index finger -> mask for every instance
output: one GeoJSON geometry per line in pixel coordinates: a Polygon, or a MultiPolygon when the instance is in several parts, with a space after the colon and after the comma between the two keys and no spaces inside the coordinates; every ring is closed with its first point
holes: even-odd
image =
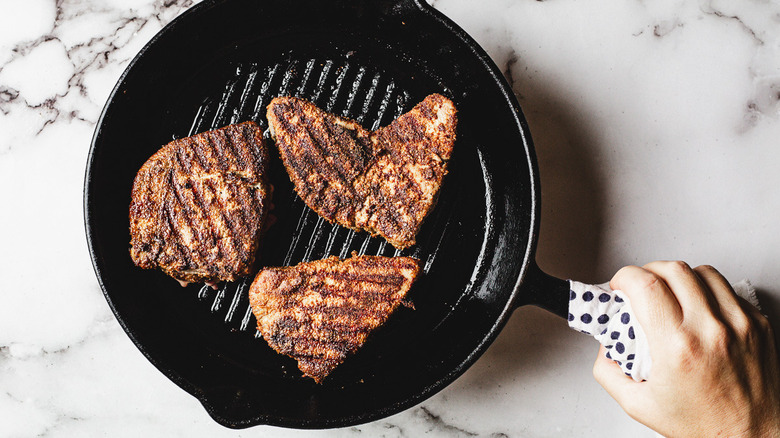
{"type": "Polygon", "coordinates": [[[620,290],[630,299],[635,316],[644,330],[650,345],[654,345],[656,340],[662,340],[677,331],[683,320],[683,315],[681,307],[675,296],[664,281],[657,275],[645,269],[635,266],[626,266],[618,271],[610,282],[610,287],[614,290],[620,290]]]}

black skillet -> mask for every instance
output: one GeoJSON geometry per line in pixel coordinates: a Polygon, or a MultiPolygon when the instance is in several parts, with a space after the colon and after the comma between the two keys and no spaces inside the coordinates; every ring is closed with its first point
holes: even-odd
{"type": "Polygon", "coordinates": [[[329,428],[363,423],[394,414],[429,397],[457,378],[487,349],[516,307],[532,303],[565,316],[569,285],[542,273],[534,262],[539,212],[539,180],[529,129],[511,89],[485,52],[459,27],[421,0],[212,0],[197,5],[169,24],[140,52],[122,76],[105,107],[94,136],[85,181],[86,230],[93,262],[102,289],[120,324],[144,355],[171,380],[199,399],[216,422],[236,428],[265,424],[302,428],[329,428]],[[298,200],[277,158],[271,168],[277,222],[268,232],[259,255],[261,265],[276,266],[350,253],[415,256],[423,260],[424,274],[410,293],[416,309],[402,308],[367,343],[318,386],[301,375],[292,359],[276,354],[256,335],[246,296],[248,282],[222,285],[218,292],[194,284],[184,289],[160,272],[136,269],[129,256],[128,208],[133,177],[144,161],[169,140],[240,121],[254,120],[266,128],[265,107],[274,95],[301,95],[332,112],[357,120],[369,129],[384,125],[434,91],[452,97],[459,110],[458,140],[438,204],[418,235],[418,245],[400,253],[382,240],[325,223],[298,200]]]}

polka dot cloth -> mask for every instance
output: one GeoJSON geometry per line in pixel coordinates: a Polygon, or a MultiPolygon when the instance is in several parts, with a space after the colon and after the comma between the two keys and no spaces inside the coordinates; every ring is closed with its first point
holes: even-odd
{"type": "Polygon", "coordinates": [[[624,373],[638,382],[647,378],[652,362],[643,331],[634,319],[630,304],[622,292],[610,290],[607,285],[589,285],[570,280],[569,327],[592,336],[608,349],[606,357],[616,362],[622,369],[624,373]]]}
{"type": "MultiPolygon", "coordinates": [[[[637,381],[646,380],[650,374],[652,361],[644,332],[634,317],[633,310],[625,295],[619,290],[610,290],[608,284],[600,285],[589,285],[570,280],[570,288],[568,321],[571,328],[592,336],[607,348],[606,357],[616,362],[625,374],[637,381]]],[[[732,286],[736,293],[758,308],[759,306],[752,286],[746,279],[732,286]]]]}

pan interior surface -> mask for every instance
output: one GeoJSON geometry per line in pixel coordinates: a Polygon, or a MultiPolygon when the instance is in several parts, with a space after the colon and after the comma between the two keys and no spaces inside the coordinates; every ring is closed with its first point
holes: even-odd
{"type": "Polygon", "coordinates": [[[204,2],[172,23],[142,51],[122,78],[107,105],[93,141],[85,190],[87,231],[96,272],[113,311],[135,344],[163,373],[198,398],[217,421],[232,428],[266,424],[306,428],[335,427],[365,422],[394,413],[429,396],[459,375],[484,350],[500,328],[512,306],[514,288],[526,264],[533,233],[533,178],[518,108],[512,106],[502,82],[461,35],[445,27],[446,20],[415,2],[296,2],[258,1],[204,2]],[[198,284],[183,288],[161,272],[136,269],[129,256],[128,205],[135,172],[160,146],[174,139],[251,119],[267,130],[265,108],[274,96],[300,96],[335,114],[358,121],[369,130],[384,126],[434,91],[452,98],[459,110],[458,139],[437,204],[419,232],[416,245],[400,252],[382,239],[330,224],[308,208],[297,195],[266,131],[271,157],[270,178],[276,222],[265,235],[258,256],[260,266],[286,266],[330,256],[348,257],[352,253],[390,256],[405,255],[420,259],[424,272],[409,294],[415,309],[401,307],[363,348],[337,368],[320,386],[301,376],[294,360],[275,353],[257,334],[247,295],[251,278],[223,285],[216,291],[198,284]],[[294,10],[295,21],[281,19],[294,10]]]}

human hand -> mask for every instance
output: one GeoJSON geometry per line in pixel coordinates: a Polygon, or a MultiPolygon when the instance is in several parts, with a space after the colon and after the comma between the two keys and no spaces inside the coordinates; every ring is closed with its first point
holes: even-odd
{"type": "Polygon", "coordinates": [[[632,418],[668,437],[780,437],[780,369],[772,330],[767,319],[755,308],[737,295],[723,276],[711,266],[700,266],[694,269],[682,262],[653,262],[643,267],[629,266],[621,269],[610,282],[610,288],[622,290],[632,303],[635,315],[645,332],[654,366],[647,381],[636,382],[623,374],[619,366],[605,357],[605,350],[602,345],[593,369],[594,377],[632,418]]]}

